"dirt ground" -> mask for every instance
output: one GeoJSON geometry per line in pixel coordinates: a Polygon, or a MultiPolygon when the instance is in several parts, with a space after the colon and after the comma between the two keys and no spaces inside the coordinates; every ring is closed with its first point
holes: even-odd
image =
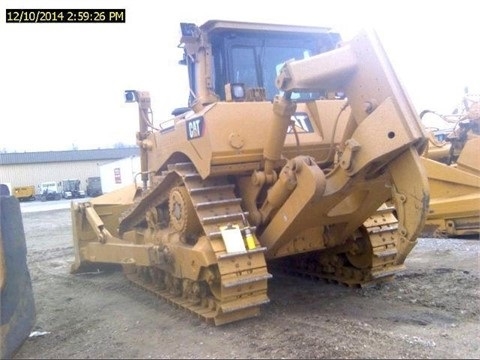
{"type": "Polygon", "coordinates": [[[27,242],[29,268],[32,279],[37,313],[36,334],[26,341],[15,358],[315,358],[443,358],[480,359],[480,268],[479,263],[480,243],[479,239],[439,239],[421,238],[406,262],[407,270],[397,276],[393,282],[364,289],[353,288],[276,273],[269,283],[270,303],[264,306],[259,317],[217,327],[206,324],[190,313],[180,310],[130,284],[120,272],[74,275],[69,274],[70,265],[73,260],[69,209],[23,213],[23,219],[27,242]]]}

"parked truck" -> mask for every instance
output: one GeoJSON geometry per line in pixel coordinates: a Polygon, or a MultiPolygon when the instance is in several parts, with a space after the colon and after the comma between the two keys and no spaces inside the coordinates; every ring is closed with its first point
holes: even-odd
{"type": "Polygon", "coordinates": [[[13,195],[20,201],[32,201],[36,199],[36,193],[35,186],[33,185],[30,185],[26,186],[18,186],[13,188],[13,195]]]}
{"type": "Polygon", "coordinates": [[[55,181],[48,181],[46,182],[42,182],[39,186],[39,191],[38,196],[42,202],[43,201],[60,200],[62,196],[60,184],[55,181]]]}
{"type": "Polygon", "coordinates": [[[72,199],[85,198],[86,195],[84,190],[81,189],[81,181],[78,179],[65,179],[60,181],[61,189],[61,193],[63,198],[66,199],[72,199]]]}
{"type": "Polygon", "coordinates": [[[99,196],[103,194],[102,187],[101,177],[88,177],[86,180],[86,195],[89,197],[95,197],[99,196]]]}

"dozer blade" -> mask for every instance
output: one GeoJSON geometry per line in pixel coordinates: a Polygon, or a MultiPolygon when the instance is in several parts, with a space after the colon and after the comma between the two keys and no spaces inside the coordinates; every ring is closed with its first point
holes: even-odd
{"type": "MultiPolygon", "coordinates": [[[[105,269],[113,268],[112,262],[107,259],[102,261],[89,256],[89,250],[91,246],[105,243],[108,238],[119,236],[117,231],[120,215],[133,205],[138,190],[134,183],[123,188],[108,193],[95,198],[88,202],[80,202],[82,203],[71,202],[71,209],[72,229],[75,257],[75,261],[72,265],[71,269],[71,273],[78,273],[94,271],[100,268],[105,269]]],[[[104,250],[102,254],[110,252],[110,250],[104,250]]]]}
{"type": "Polygon", "coordinates": [[[480,178],[477,165],[477,171],[470,170],[465,166],[451,166],[426,158],[421,159],[427,171],[431,190],[431,197],[429,207],[429,211],[424,231],[424,235],[429,236],[442,236],[453,237],[475,235],[480,236],[480,178]]]}
{"type": "Polygon", "coordinates": [[[36,313],[30,275],[27,266],[26,256],[27,252],[22,217],[19,202],[14,196],[0,196],[0,316],[0,359],[11,358],[27,338],[36,320],[36,313]]]}

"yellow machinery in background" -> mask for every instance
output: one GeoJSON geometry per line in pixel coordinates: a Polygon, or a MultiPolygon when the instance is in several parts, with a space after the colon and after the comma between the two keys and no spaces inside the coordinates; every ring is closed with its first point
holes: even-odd
{"type": "Polygon", "coordinates": [[[139,129],[136,136],[141,158],[141,173],[136,184],[98,197],[88,202],[73,202],[71,207],[75,256],[72,273],[106,264],[121,264],[127,277],[140,286],[214,324],[219,325],[258,315],[261,306],[267,303],[268,265],[273,263],[294,272],[327,279],[352,286],[364,286],[391,280],[401,270],[425,223],[429,200],[428,180],[420,155],[424,152],[427,138],[419,117],[400,83],[374,31],[363,31],[346,43],[328,28],[223,21],[207,21],[201,26],[182,22],[181,48],[185,51],[181,63],[187,66],[190,87],[188,107],[176,109],[170,118],[157,124],[153,121],[149,92],[126,90],[126,101],[138,103],[139,129]]]}
{"type": "Polygon", "coordinates": [[[34,185],[29,185],[25,186],[21,186],[15,187],[13,189],[13,193],[12,195],[16,197],[19,201],[32,201],[36,199],[36,190],[34,185]]]}
{"type": "Polygon", "coordinates": [[[429,143],[422,159],[423,164],[427,171],[430,188],[430,204],[425,228],[423,233],[427,235],[455,237],[472,235],[476,236],[480,235],[480,100],[468,94],[467,89],[461,107],[452,114],[446,115],[428,110],[422,111],[420,117],[425,123],[437,120],[443,121],[443,128],[427,126],[429,143]]]}

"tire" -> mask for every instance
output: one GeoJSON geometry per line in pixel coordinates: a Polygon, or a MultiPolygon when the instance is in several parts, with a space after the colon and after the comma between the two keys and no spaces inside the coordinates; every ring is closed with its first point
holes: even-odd
{"type": "Polygon", "coordinates": [[[10,359],[27,338],[35,323],[36,313],[31,280],[26,258],[27,252],[22,216],[18,200],[12,196],[8,197],[0,196],[0,228],[1,232],[0,243],[0,252],[3,256],[2,262],[6,265],[1,269],[5,284],[0,289],[0,359],[10,359]]]}

